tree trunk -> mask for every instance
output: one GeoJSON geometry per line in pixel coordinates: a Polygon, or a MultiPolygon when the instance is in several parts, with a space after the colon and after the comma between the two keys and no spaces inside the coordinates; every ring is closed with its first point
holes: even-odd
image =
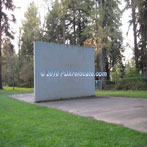
{"type": "Polygon", "coordinates": [[[63,33],[63,43],[65,44],[66,39],[65,34],[65,29],[66,31],[65,26],[65,19],[64,17],[62,21],[63,33]]]}
{"type": "Polygon", "coordinates": [[[131,1],[132,9],[132,16],[133,26],[134,40],[134,48],[135,62],[136,68],[139,68],[138,61],[138,52],[137,39],[137,30],[136,19],[136,15],[135,8],[136,10],[135,5],[133,1],[134,0],[131,1]]]}
{"type": "MultiPolygon", "coordinates": [[[[2,48],[2,31],[1,20],[2,22],[1,14],[0,15],[0,89],[2,89],[2,50],[1,52],[2,48]]],[[[0,14],[2,11],[2,9],[1,0],[0,1],[0,14]]]]}
{"type": "Polygon", "coordinates": [[[73,40],[75,46],[76,43],[76,31],[75,26],[76,28],[75,23],[75,15],[74,18],[73,23],[74,35],[74,42],[73,40]]]}
{"type": "Polygon", "coordinates": [[[83,43],[81,35],[82,31],[81,20],[81,14],[80,10],[78,10],[79,14],[78,21],[78,39],[77,44],[81,46],[83,45],[83,43]]]}
{"type": "MultiPolygon", "coordinates": [[[[102,50],[100,56],[100,68],[101,72],[106,72],[106,59],[107,57],[106,52],[106,48],[102,47],[102,50]]],[[[102,82],[102,88],[103,90],[106,84],[106,77],[103,77],[101,78],[102,82]]],[[[105,5],[104,7],[105,1],[104,0],[100,0],[99,3],[102,7],[104,10],[105,5]]],[[[105,28],[106,24],[105,18],[102,22],[102,28],[105,28]]],[[[103,38],[102,43],[106,41],[106,38],[103,38]]],[[[104,17],[107,17],[105,13],[104,17]]]]}
{"type": "MultiPolygon", "coordinates": [[[[99,57],[100,61],[99,64],[100,62],[100,71],[102,72],[106,72],[106,49],[104,48],[102,48],[102,50],[100,54],[100,59],[99,57]]],[[[103,90],[106,84],[106,77],[103,77],[101,78],[102,82],[102,88],[103,90]]]]}
{"type": "Polygon", "coordinates": [[[146,20],[147,16],[147,4],[144,0],[143,4],[142,2],[141,5],[138,10],[139,12],[139,21],[140,27],[139,31],[140,39],[139,43],[141,48],[141,59],[142,67],[143,75],[146,79],[147,77],[147,18],[146,20]]]}
{"type": "Polygon", "coordinates": [[[143,74],[146,79],[147,77],[147,36],[146,29],[147,31],[147,26],[146,26],[143,24],[141,24],[141,45],[142,55],[141,54],[142,58],[143,74]]]}

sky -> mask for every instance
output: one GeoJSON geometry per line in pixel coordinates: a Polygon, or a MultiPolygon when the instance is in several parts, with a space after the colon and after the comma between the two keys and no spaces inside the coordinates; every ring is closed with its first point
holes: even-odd
{"type": "MultiPolygon", "coordinates": [[[[132,27],[130,27],[129,34],[127,35],[129,24],[128,22],[130,18],[131,12],[132,11],[128,10],[124,12],[121,19],[122,23],[122,24],[121,28],[124,40],[123,45],[124,47],[125,45],[125,51],[123,55],[125,56],[125,60],[124,62],[126,63],[132,58],[133,54],[132,47],[133,49],[133,34],[132,27]],[[127,47],[127,45],[128,43],[130,47],[127,47]]],[[[18,53],[18,45],[19,27],[21,27],[22,22],[24,19],[24,14],[26,11],[29,4],[32,0],[27,0],[23,1],[19,0],[14,0],[14,4],[17,8],[15,9],[13,14],[15,15],[16,19],[16,23],[14,24],[12,24],[12,28],[15,33],[15,38],[13,42],[13,43],[15,46],[16,53],[18,53]]],[[[50,7],[53,0],[35,0],[34,1],[37,6],[39,10],[39,16],[40,14],[42,21],[45,15],[46,15],[46,11],[48,6],[50,7]],[[46,2],[48,1],[48,5],[44,2],[46,2]]],[[[124,8],[125,4],[123,1],[122,4],[120,7],[120,8],[124,8]]]]}

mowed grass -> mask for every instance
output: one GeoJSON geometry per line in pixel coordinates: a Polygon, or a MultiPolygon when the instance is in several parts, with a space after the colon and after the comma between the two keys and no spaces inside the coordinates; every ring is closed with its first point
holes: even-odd
{"type": "Polygon", "coordinates": [[[121,97],[125,97],[140,98],[147,98],[147,91],[102,91],[96,90],[96,96],[108,96],[121,97]]]}
{"type": "MultiPolygon", "coordinates": [[[[14,87],[14,90],[17,91],[33,91],[35,89],[33,88],[26,88],[14,87]]],[[[13,87],[8,87],[4,86],[3,89],[5,90],[9,90],[7,91],[12,90],[13,90],[13,87]]]]}
{"type": "MultiPolygon", "coordinates": [[[[147,98],[147,91],[108,91],[102,90],[104,91],[96,90],[96,96],[110,96],[121,97],[125,97],[140,98],[147,98]]],[[[20,94],[23,90],[23,93],[26,92],[24,93],[29,92],[33,92],[34,90],[34,88],[25,88],[15,87],[14,90],[16,91],[20,91],[20,94]]],[[[4,90],[11,91],[13,90],[13,87],[3,87],[4,90]]]]}
{"type": "Polygon", "coordinates": [[[147,134],[123,127],[123,126],[111,124],[75,115],[66,113],[58,110],[26,103],[10,98],[8,95],[20,93],[33,92],[27,89],[24,91],[17,90],[15,91],[10,91],[0,90],[0,147],[147,147],[147,134]]]}

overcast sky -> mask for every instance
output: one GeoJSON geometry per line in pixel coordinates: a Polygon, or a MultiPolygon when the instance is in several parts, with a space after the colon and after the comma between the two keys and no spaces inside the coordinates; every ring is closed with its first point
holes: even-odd
{"type": "MultiPolygon", "coordinates": [[[[22,21],[24,18],[24,12],[26,11],[29,4],[32,0],[23,0],[25,1],[18,0],[14,0],[14,5],[19,8],[15,9],[14,14],[16,18],[16,22],[14,26],[13,24],[13,29],[15,33],[15,37],[14,44],[15,45],[16,53],[18,52],[18,41],[19,29],[20,25],[21,27],[22,21]]],[[[123,16],[122,17],[122,25],[121,29],[123,33],[124,42],[124,46],[126,46],[126,44],[128,44],[130,45],[130,49],[129,47],[126,47],[124,55],[126,59],[126,63],[129,59],[131,59],[133,55],[132,49],[131,49],[133,46],[133,35],[132,26],[130,29],[128,36],[126,34],[128,30],[129,23],[128,22],[130,18],[128,17],[131,15],[131,11],[127,10],[129,11],[124,12],[123,16]]],[[[39,13],[43,21],[43,17],[45,16],[46,12],[47,4],[46,6],[45,1],[48,1],[46,0],[34,0],[34,1],[39,9],[39,13]]],[[[122,9],[125,6],[124,3],[121,6],[122,9]]],[[[49,4],[50,3],[54,0],[48,0],[49,4]]]]}

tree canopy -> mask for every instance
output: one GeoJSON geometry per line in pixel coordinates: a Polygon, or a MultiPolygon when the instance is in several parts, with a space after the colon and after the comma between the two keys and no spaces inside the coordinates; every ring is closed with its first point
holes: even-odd
{"type": "MultiPolygon", "coordinates": [[[[38,9],[34,2],[30,3],[26,12],[25,11],[24,19],[20,28],[19,49],[18,56],[14,52],[14,47],[10,40],[13,39],[13,33],[10,28],[10,24],[9,21],[15,21],[14,14],[10,19],[4,10],[13,11],[15,7],[12,0],[7,0],[3,1],[0,1],[0,13],[0,64],[0,88],[2,88],[2,69],[1,71],[2,59],[1,57],[3,53],[4,61],[4,69],[3,75],[6,71],[6,64],[8,64],[5,59],[9,56],[15,56],[11,63],[15,62],[16,67],[15,73],[17,70],[17,77],[13,78],[18,80],[21,87],[22,86],[33,87],[33,44],[35,40],[40,40],[48,42],[63,43],[65,44],[94,47],[95,51],[95,67],[96,71],[107,72],[109,76],[106,78],[98,78],[103,80],[103,88],[105,85],[107,80],[112,80],[112,77],[122,78],[125,74],[125,66],[123,60],[124,58],[123,53],[125,49],[123,45],[123,38],[121,28],[121,17],[123,12],[120,8],[122,1],[120,0],[53,0],[50,8],[48,5],[48,10],[46,15],[44,19],[44,24],[42,23],[38,13],[38,9]]],[[[147,9],[147,0],[125,0],[126,6],[124,10],[130,9],[131,11],[130,25],[133,25],[134,50],[134,54],[133,58],[135,67],[134,71],[138,73],[142,72],[144,77],[147,77],[147,9]]],[[[6,79],[6,76],[3,77],[6,79]]]]}

